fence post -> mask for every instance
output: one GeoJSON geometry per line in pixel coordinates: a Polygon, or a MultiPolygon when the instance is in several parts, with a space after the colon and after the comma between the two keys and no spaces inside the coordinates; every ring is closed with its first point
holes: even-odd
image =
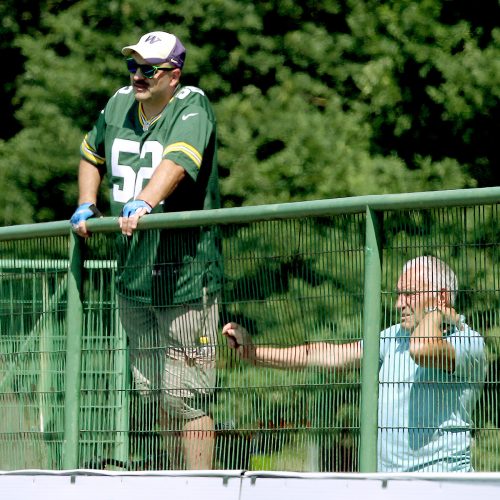
{"type": "Polygon", "coordinates": [[[366,212],[364,289],[363,324],[363,353],[361,377],[360,439],[360,472],[377,472],[378,402],[379,364],[379,340],[381,313],[381,272],[382,264],[381,231],[382,223],[381,216],[367,205],[366,212]]]}
{"type": "Polygon", "coordinates": [[[83,306],[81,293],[83,264],[82,247],[83,243],[81,238],[71,231],[70,236],[70,246],[68,276],[67,307],[67,323],[65,397],[64,430],[63,457],[62,463],[63,469],[77,469],[79,465],[79,427],[80,405],[82,332],[83,328],[83,306]]]}

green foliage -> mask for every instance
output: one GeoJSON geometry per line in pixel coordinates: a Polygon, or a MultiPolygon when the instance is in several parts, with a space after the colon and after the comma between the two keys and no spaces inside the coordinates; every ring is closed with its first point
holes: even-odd
{"type": "Polygon", "coordinates": [[[163,29],[177,33],[189,51],[183,80],[205,89],[215,106],[219,124],[221,183],[225,206],[293,201],[377,193],[418,191],[498,184],[498,154],[495,142],[500,82],[500,32],[493,22],[499,6],[494,0],[482,1],[480,18],[466,2],[400,0],[396,2],[359,1],[291,2],[224,0],[163,4],[150,0],[118,0],[104,4],[95,0],[40,2],[36,11],[23,2],[3,2],[2,45],[15,62],[3,85],[7,108],[15,112],[0,132],[0,176],[8,194],[0,212],[3,225],[66,218],[72,213],[76,199],[76,171],[79,143],[112,92],[129,81],[119,51],[122,46],[137,39],[144,31],[163,29]]]}

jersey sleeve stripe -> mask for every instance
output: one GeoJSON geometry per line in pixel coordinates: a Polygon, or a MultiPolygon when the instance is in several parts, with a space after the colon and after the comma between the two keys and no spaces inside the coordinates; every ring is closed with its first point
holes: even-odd
{"type": "Polygon", "coordinates": [[[85,137],[80,146],[80,151],[83,157],[95,165],[99,166],[104,165],[105,159],[96,153],[93,149],[88,143],[85,137]]]}
{"type": "Polygon", "coordinates": [[[165,157],[168,153],[175,152],[180,152],[184,154],[190,158],[194,163],[199,170],[202,162],[202,155],[192,146],[184,142],[178,142],[173,144],[169,145],[164,149],[163,156],[165,157]]]}

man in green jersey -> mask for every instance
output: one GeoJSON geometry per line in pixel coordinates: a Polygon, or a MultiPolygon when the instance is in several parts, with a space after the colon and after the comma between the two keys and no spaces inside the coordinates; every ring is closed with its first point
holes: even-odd
{"type": "Polygon", "coordinates": [[[204,92],[197,87],[181,86],[180,82],[186,51],[179,39],[172,34],[158,31],[145,34],[138,43],[122,48],[132,85],[119,89],[110,99],[82,143],[78,178],[79,190],[79,206],[70,220],[74,231],[82,237],[90,236],[84,221],[100,213],[95,206],[100,183],[106,173],[110,193],[111,215],[118,216],[121,233],[117,246],[119,308],[121,321],[127,333],[135,383],[142,395],[159,396],[163,415],[168,418],[170,431],[174,421],[182,437],[185,467],[189,469],[211,469],[214,444],[214,425],[206,407],[215,387],[215,348],[218,325],[218,294],[221,284],[220,244],[215,227],[136,232],[138,220],[148,213],[211,209],[220,207],[217,166],[216,121],[212,107],[204,92]]]}

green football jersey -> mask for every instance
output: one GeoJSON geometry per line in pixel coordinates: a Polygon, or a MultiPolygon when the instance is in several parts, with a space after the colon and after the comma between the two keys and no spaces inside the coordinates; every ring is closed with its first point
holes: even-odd
{"type": "MultiPolygon", "coordinates": [[[[81,156],[106,173],[110,191],[111,215],[119,216],[124,205],[139,194],[162,159],[170,159],[185,169],[187,175],[172,194],[155,208],[154,212],[169,212],[220,208],[217,163],[217,146],[216,121],[212,106],[202,90],[189,86],[179,86],[173,97],[160,115],[148,123],[131,87],[120,88],[108,102],[91,131],[85,137],[81,146],[81,156]]],[[[118,272],[117,282],[119,291],[135,299],[158,304],[183,303],[198,299],[206,288],[211,293],[220,288],[221,275],[220,244],[215,226],[191,229],[167,229],[160,231],[137,231],[132,238],[119,235],[117,248],[118,272]]]]}

